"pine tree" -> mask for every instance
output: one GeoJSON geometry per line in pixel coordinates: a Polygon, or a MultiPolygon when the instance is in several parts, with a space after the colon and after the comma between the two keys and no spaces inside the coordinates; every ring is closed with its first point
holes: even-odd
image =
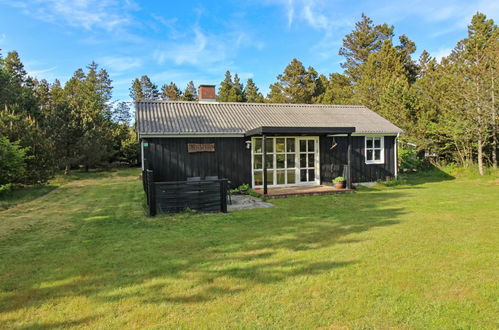
{"type": "Polygon", "coordinates": [[[218,101],[223,102],[230,102],[233,97],[236,93],[232,90],[234,89],[234,85],[230,71],[226,71],[224,80],[220,83],[220,85],[217,97],[218,101]]]}
{"type": "Polygon", "coordinates": [[[164,100],[169,100],[173,101],[181,99],[182,93],[175,83],[171,82],[169,83],[171,84],[164,84],[161,89],[161,98],[164,100]]]}
{"type": "Polygon", "coordinates": [[[184,91],[182,96],[181,99],[185,101],[197,101],[198,97],[196,88],[192,80],[187,85],[185,91],[184,91]]]}
{"type": "Polygon", "coordinates": [[[240,79],[237,73],[234,76],[233,86],[230,101],[233,102],[246,102],[243,91],[244,91],[244,87],[240,80],[240,79]]]}
{"type": "Polygon", "coordinates": [[[130,97],[135,101],[145,100],[145,95],[142,90],[142,86],[139,78],[135,78],[132,82],[132,84],[130,88],[130,97]]]}
{"type": "Polygon", "coordinates": [[[19,54],[15,51],[10,51],[7,55],[3,62],[4,62],[4,66],[6,71],[10,74],[12,82],[18,85],[22,85],[26,82],[27,78],[27,74],[24,68],[24,66],[20,59],[19,54]]]}
{"type": "MultiPolygon", "coordinates": [[[[359,74],[360,79],[354,86],[354,92],[356,103],[362,104],[375,111],[389,120],[395,121],[400,115],[391,111],[396,109],[382,107],[381,99],[385,88],[392,84],[403,84],[407,83],[406,71],[399,50],[393,46],[391,40],[386,40],[379,51],[370,54],[366,62],[359,66],[357,71],[359,74]]],[[[408,110],[406,109],[398,109],[397,112],[408,110]]],[[[403,123],[402,128],[410,123],[403,123]]]]}
{"type": "MultiPolygon", "coordinates": [[[[491,123],[497,111],[493,105],[493,98],[491,93],[494,89],[493,84],[494,79],[497,74],[496,70],[490,70],[490,66],[497,68],[497,54],[498,32],[497,27],[492,19],[487,19],[483,13],[478,13],[473,16],[471,24],[468,27],[468,37],[462,41],[463,47],[462,52],[457,53],[461,55],[463,80],[465,81],[465,87],[462,92],[466,99],[469,106],[468,110],[476,123],[476,129],[474,133],[476,137],[477,155],[478,165],[480,174],[484,176],[484,166],[483,162],[484,154],[484,149],[490,136],[491,123]],[[492,57],[487,55],[492,52],[497,51],[492,57]]],[[[496,127],[496,122],[491,125],[496,127]]]]}
{"type": "Polygon", "coordinates": [[[139,78],[137,78],[132,81],[132,85],[130,89],[130,96],[134,101],[147,100],[157,100],[159,97],[159,92],[157,87],[150,79],[147,75],[144,75],[139,78]]]}
{"type": "Polygon", "coordinates": [[[363,13],[362,13],[360,21],[355,24],[355,28],[351,33],[346,35],[343,40],[343,47],[340,48],[339,55],[345,56],[346,60],[342,65],[346,73],[355,83],[359,78],[358,67],[367,61],[368,58],[371,53],[379,51],[385,40],[392,40],[394,27],[386,24],[378,25],[374,25],[372,20],[363,13]]]}
{"type": "Polygon", "coordinates": [[[430,70],[434,70],[437,64],[436,59],[429,54],[426,50],[425,51],[424,49],[419,58],[418,64],[418,68],[417,70],[418,74],[417,78],[420,78],[424,76],[426,72],[430,70]]]}
{"type": "Polygon", "coordinates": [[[396,46],[400,53],[402,61],[406,71],[406,75],[409,83],[414,83],[418,75],[419,66],[412,60],[411,55],[416,51],[416,47],[415,43],[406,36],[402,34],[399,38],[400,45],[396,46]]]}
{"type": "Polygon", "coordinates": [[[56,160],[58,167],[64,169],[67,175],[72,164],[77,164],[78,156],[78,145],[79,139],[82,133],[80,118],[74,107],[76,105],[70,106],[70,101],[75,102],[74,98],[76,89],[74,76],[71,81],[67,83],[64,89],[62,87],[58,79],[50,86],[50,102],[46,117],[47,119],[46,129],[49,131],[50,137],[56,147],[54,157],[56,160]]]}
{"type": "Polygon", "coordinates": [[[243,91],[244,98],[246,102],[255,103],[262,103],[264,102],[264,98],[262,94],[257,90],[259,90],[252,79],[250,77],[247,81],[243,91]]]}
{"type": "Polygon", "coordinates": [[[330,74],[329,80],[322,81],[325,86],[325,90],[316,103],[329,104],[349,104],[353,103],[353,92],[352,85],[348,77],[344,75],[338,73],[330,74]]]}
{"type": "Polygon", "coordinates": [[[270,92],[268,96],[269,101],[275,103],[312,103],[314,96],[316,96],[317,82],[317,72],[310,66],[307,71],[301,62],[294,58],[285,69],[283,74],[277,75],[278,82],[270,86],[270,92]]]}
{"type": "Polygon", "coordinates": [[[128,102],[119,102],[113,107],[112,114],[112,118],[111,118],[114,123],[123,124],[127,126],[129,126],[131,123],[132,118],[131,113],[130,107],[128,102]]]}

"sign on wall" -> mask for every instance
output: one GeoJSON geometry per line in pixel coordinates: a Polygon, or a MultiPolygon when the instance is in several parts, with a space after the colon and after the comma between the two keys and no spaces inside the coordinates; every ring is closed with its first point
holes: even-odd
{"type": "Polygon", "coordinates": [[[189,153],[204,152],[215,152],[215,145],[214,143],[204,144],[198,144],[188,143],[188,151],[189,153]]]}

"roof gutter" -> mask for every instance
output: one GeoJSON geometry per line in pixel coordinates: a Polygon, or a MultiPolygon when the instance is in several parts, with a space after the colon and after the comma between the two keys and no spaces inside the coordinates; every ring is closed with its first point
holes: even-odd
{"type": "Polygon", "coordinates": [[[214,133],[139,133],[139,139],[144,138],[187,138],[191,137],[193,138],[216,137],[244,137],[244,133],[232,133],[216,132],[214,133]]]}

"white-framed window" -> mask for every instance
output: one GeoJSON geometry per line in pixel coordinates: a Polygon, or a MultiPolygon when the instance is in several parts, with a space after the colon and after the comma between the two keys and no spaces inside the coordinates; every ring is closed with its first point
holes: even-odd
{"type": "Polygon", "coordinates": [[[384,164],[384,136],[375,137],[369,136],[365,136],[365,160],[366,164],[384,164]]]}

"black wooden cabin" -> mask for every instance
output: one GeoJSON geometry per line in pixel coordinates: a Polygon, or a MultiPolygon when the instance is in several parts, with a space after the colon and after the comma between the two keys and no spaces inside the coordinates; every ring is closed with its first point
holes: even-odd
{"type": "Polygon", "coordinates": [[[190,177],[201,177],[216,176],[229,179],[232,188],[247,183],[254,188],[262,188],[266,191],[267,187],[328,184],[336,177],[346,175],[347,184],[379,181],[397,176],[397,138],[402,130],[364,106],[332,105],[318,105],[251,103],[223,103],[202,99],[203,95],[214,95],[214,86],[200,86],[200,102],[165,101],[142,101],[136,103],[137,128],[141,144],[143,168],[153,170],[156,181],[183,181],[190,177]]]}

